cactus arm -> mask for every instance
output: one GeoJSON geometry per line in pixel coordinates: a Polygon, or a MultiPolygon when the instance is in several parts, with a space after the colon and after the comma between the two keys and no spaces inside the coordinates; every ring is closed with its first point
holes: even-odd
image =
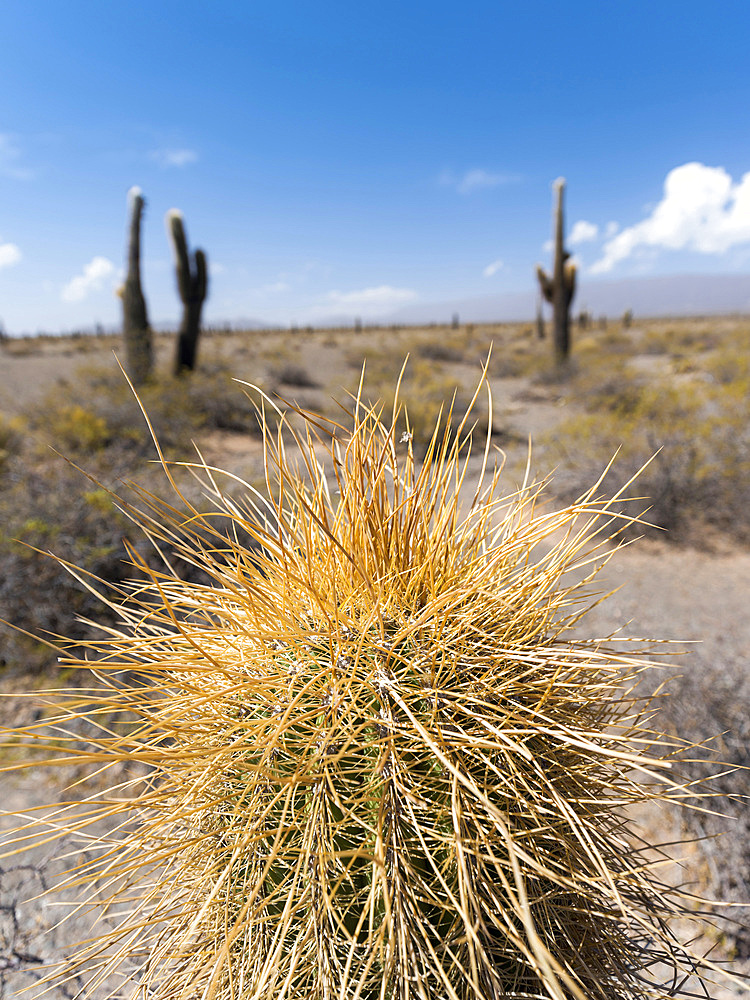
{"type": "Polygon", "coordinates": [[[207,297],[208,287],[208,277],[207,260],[205,252],[201,249],[196,249],[194,257],[195,261],[195,273],[194,292],[195,298],[202,302],[207,297]]]}
{"type": "Polygon", "coordinates": [[[565,281],[568,303],[569,305],[575,295],[577,276],[577,269],[575,264],[568,262],[565,267],[565,281]]]}
{"type": "Polygon", "coordinates": [[[185,305],[191,299],[191,284],[190,263],[182,215],[179,211],[172,209],[167,214],[167,228],[175,257],[178,292],[182,301],[185,305]]]}
{"type": "Polygon", "coordinates": [[[536,272],[542,294],[546,302],[553,304],[553,282],[540,265],[536,265],[536,272]]]}

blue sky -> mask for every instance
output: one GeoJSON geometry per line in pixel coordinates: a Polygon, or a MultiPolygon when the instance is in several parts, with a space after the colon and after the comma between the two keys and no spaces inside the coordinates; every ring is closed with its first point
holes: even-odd
{"type": "Polygon", "coordinates": [[[377,316],[406,305],[530,289],[535,261],[548,262],[553,179],[566,176],[568,234],[581,269],[581,282],[673,273],[750,272],[750,4],[745,0],[617,0],[446,3],[441,0],[196,2],[192,0],[2,0],[0,18],[0,318],[11,333],[117,323],[129,187],[139,185],[147,198],[143,278],[152,321],[176,320],[180,312],[163,215],[173,206],[183,211],[190,243],[205,248],[212,269],[207,321],[257,318],[282,324],[316,322],[335,315],[377,316]]]}

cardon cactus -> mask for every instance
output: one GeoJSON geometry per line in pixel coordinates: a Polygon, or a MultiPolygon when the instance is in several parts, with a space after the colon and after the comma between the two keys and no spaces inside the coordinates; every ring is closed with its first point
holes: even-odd
{"type": "Polygon", "coordinates": [[[570,254],[564,248],[564,213],[563,202],[565,183],[564,178],[560,178],[553,184],[556,194],[554,252],[554,261],[552,279],[538,264],[536,270],[542,294],[553,307],[553,340],[555,357],[558,364],[565,362],[569,356],[570,348],[570,306],[575,293],[576,279],[576,266],[569,260],[570,254]]]}
{"type": "Polygon", "coordinates": [[[648,664],[577,636],[590,582],[622,515],[620,502],[597,499],[595,489],[561,511],[538,506],[542,486],[526,484],[503,500],[488,440],[479,463],[469,461],[470,416],[449,436],[437,430],[422,466],[416,463],[397,406],[386,424],[360,393],[345,427],[305,414],[306,427],[265,434],[267,493],[228,479],[235,497],[223,490],[219,472],[198,464],[214,507],[208,514],[143,495],[140,510],[128,508],[159,547],[166,542],[207,575],[202,582],[181,582],[170,563],[116,596],[123,627],[92,643],[86,658],[63,657],[64,665],[94,666],[99,683],[89,697],[78,690],[57,718],[59,760],[93,765],[98,783],[62,825],[83,835],[97,817],[108,818],[116,833],[90,835],[99,856],[71,874],[123,900],[113,933],[84,946],[76,961],[93,964],[92,992],[119,969],[130,978],[115,994],[173,1000],[248,1000],[256,998],[614,999],[680,996],[681,968],[695,975],[705,968],[673,939],[668,920],[683,910],[680,893],[659,884],[661,854],[645,849],[626,818],[632,804],[682,794],[669,766],[675,743],[660,743],[635,686],[648,664]],[[81,718],[88,715],[101,730],[82,745],[81,718]],[[123,784],[122,766],[136,762],[149,772],[123,784]]]}
{"type": "Polygon", "coordinates": [[[192,261],[188,250],[182,214],[177,209],[171,209],[166,216],[166,226],[174,251],[178,291],[183,305],[183,313],[178,335],[177,348],[175,360],[175,374],[195,370],[202,309],[207,294],[208,284],[206,255],[202,249],[195,249],[192,261]]]}
{"type": "Polygon", "coordinates": [[[127,371],[132,382],[137,386],[144,384],[151,376],[153,368],[153,352],[152,333],[149,325],[146,304],[141,285],[140,268],[140,244],[141,224],[145,201],[140,188],[134,187],[128,191],[128,201],[130,214],[126,280],[120,292],[123,305],[123,335],[124,339],[127,371]]]}

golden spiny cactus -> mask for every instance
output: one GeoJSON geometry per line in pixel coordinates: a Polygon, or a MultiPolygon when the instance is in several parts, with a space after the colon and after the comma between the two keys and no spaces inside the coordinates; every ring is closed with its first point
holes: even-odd
{"type": "Polygon", "coordinates": [[[185,502],[184,512],[143,492],[140,512],[129,509],[157,544],[167,542],[208,577],[204,583],[182,582],[169,566],[115,596],[123,625],[70,665],[93,665],[100,683],[90,696],[71,695],[55,724],[62,733],[50,762],[95,764],[99,785],[55,827],[82,834],[101,816],[121,826],[73,879],[106,887],[124,906],[112,933],[82,946],[75,963],[90,970],[92,991],[118,969],[130,977],[132,995],[169,1000],[249,1000],[286,997],[610,1000],[680,996],[682,975],[704,968],[670,935],[669,920],[686,909],[680,894],[659,883],[659,863],[628,827],[631,806],[683,793],[669,769],[674,746],[653,732],[636,686],[648,663],[577,637],[590,583],[624,517],[620,500],[601,500],[594,489],[561,511],[538,504],[543,487],[528,483],[504,499],[488,440],[476,469],[467,450],[470,416],[451,437],[437,430],[423,464],[415,463],[408,437],[360,399],[344,428],[307,414],[304,432],[265,430],[267,497],[230,480],[235,499],[222,489],[219,474],[198,463],[216,509],[207,516],[185,502]],[[80,718],[106,719],[88,747],[81,749],[80,718]],[[146,765],[149,773],[122,784],[122,763],[146,765]]]}

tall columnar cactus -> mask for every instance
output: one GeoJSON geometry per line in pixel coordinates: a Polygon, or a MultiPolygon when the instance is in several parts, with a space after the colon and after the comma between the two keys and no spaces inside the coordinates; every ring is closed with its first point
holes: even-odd
{"type": "Polygon", "coordinates": [[[179,374],[185,370],[195,370],[202,309],[207,293],[208,284],[206,255],[202,249],[196,249],[191,260],[187,244],[182,213],[173,208],[166,215],[166,226],[174,251],[178,292],[183,304],[183,313],[178,335],[175,363],[175,373],[179,374]]]}
{"type": "Polygon", "coordinates": [[[569,261],[570,254],[564,249],[564,214],[563,201],[565,182],[564,178],[559,178],[554,184],[556,195],[554,251],[553,277],[551,279],[538,264],[536,270],[543,297],[553,306],[553,341],[556,361],[559,365],[567,360],[570,350],[570,306],[575,293],[576,279],[576,269],[574,264],[569,261]]]}
{"type": "Polygon", "coordinates": [[[141,385],[149,379],[153,370],[153,350],[152,333],[149,325],[146,304],[141,285],[140,268],[140,259],[141,225],[145,202],[140,188],[134,187],[128,191],[128,200],[130,215],[127,259],[128,263],[126,279],[120,291],[123,305],[123,334],[125,349],[127,373],[135,386],[141,385]]]}
{"type": "MultiPolygon", "coordinates": [[[[78,688],[54,723],[59,761],[91,766],[97,782],[67,818],[80,840],[100,814],[119,831],[107,838],[94,827],[91,856],[70,877],[114,890],[113,932],[84,946],[77,960],[94,962],[94,984],[110,983],[116,969],[131,977],[128,990],[152,1000],[289,1000],[293,998],[623,1000],[682,995],[683,969],[694,976],[712,967],[679,946],[667,921],[694,906],[694,898],[660,884],[661,852],[645,848],[627,819],[632,805],[686,792],[670,769],[675,740],[660,741],[637,685],[648,665],[603,643],[577,638],[593,565],[604,558],[622,506],[589,494],[558,512],[537,504],[541,487],[529,485],[501,501],[498,469],[487,479],[488,440],[477,488],[467,482],[469,413],[455,435],[435,434],[423,466],[416,465],[408,435],[398,435],[399,407],[386,427],[361,393],[347,426],[332,426],[330,441],[316,416],[291,449],[265,428],[267,494],[224,495],[216,471],[199,465],[217,507],[206,514],[143,494],[142,514],[128,507],[158,547],[166,541],[207,574],[208,582],[180,582],[169,563],[119,595],[122,629],[91,643],[86,660],[62,657],[66,665],[95,666],[100,685],[89,698],[78,688]],[[124,794],[122,766],[147,767],[124,794]],[[80,718],[89,710],[92,721],[82,744],[80,718]]],[[[16,760],[28,733],[11,733],[16,760]]],[[[54,813],[53,834],[65,825],[54,813]]]]}

